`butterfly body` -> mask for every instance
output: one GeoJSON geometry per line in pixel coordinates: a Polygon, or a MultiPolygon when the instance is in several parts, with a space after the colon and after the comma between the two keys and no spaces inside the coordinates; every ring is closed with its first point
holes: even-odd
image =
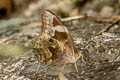
{"type": "Polygon", "coordinates": [[[75,48],[73,40],[70,34],[67,29],[63,24],[59,18],[53,13],[50,11],[46,10],[46,12],[45,10],[42,16],[42,22],[43,26],[42,27],[42,31],[41,35],[38,40],[33,49],[35,54],[36,55],[38,60],[41,62],[42,62],[47,65],[52,64],[57,64],[55,65],[60,64],[71,63],[75,63],[81,56],[80,51],[76,50],[76,48],[75,48]]]}

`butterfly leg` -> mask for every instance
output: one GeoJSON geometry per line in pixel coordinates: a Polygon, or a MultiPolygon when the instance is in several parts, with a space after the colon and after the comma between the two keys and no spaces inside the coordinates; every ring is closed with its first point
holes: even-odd
{"type": "MultiPolygon", "coordinates": [[[[74,64],[77,74],[78,72],[77,62],[76,64],[77,60],[76,57],[75,60],[76,62],[74,64]]],[[[74,48],[72,46],[72,55],[75,57],[75,53],[74,52],[74,48]]]]}
{"type": "Polygon", "coordinates": [[[36,73],[38,73],[40,68],[40,61],[38,64],[36,73]]]}
{"type": "Polygon", "coordinates": [[[75,66],[76,71],[78,74],[78,69],[76,61],[74,64],[75,66]]]}
{"type": "MultiPolygon", "coordinates": [[[[82,62],[86,63],[85,62],[85,61],[83,57],[83,53],[82,55],[80,51],[78,53],[80,57],[82,60],[82,62]]],[[[76,72],[78,72],[77,63],[76,64],[77,61],[74,63],[75,65],[76,72]]],[[[74,55],[74,54],[73,53],[73,55],[74,55]]]]}
{"type": "Polygon", "coordinates": [[[80,51],[78,53],[82,60],[82,62],[86,63],[85,62],[85,61],[83,57],[83,53],[82,55],[80,51]]]}
{"type": "MultiPolygon", "coordinates": [[[[76,61],[74,64],[77,74],[78,72],[77,61],[78,60],[74,60],[76,61]]],[[[74,52],[73,51],[73,56],[75,56],[74,52]]],[[[76,59],[76,58],[75,57],[75,59],[76,59]]]]}
{"type": "Polygon", "coordinates": [[[64,64],[61,69],[63,71],[67,64],[67,62],[65,63],[64,64]]]}

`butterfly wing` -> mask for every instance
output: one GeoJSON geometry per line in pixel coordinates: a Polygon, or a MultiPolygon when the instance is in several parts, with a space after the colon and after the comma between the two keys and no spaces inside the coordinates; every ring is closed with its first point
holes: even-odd
{"type": "Polygon", "coordinates": [[[73,39],[72,38],[70,34],[67,29],[62,22],[55,14],[48,10],[47,10],[45,11],[44,12],[42,16],[42,25],[43,23],[42,29],[43,33],[47,34],[53,38],[54,38],[59,41],[63,43],[65,46],[65,50],[66,52],[64,53],[68,53],[66,54],[71,56],[74,54],[72,53],[77,53],[77,51],[74,45],[73,39]]]}
{"type": "Polygon", "coordinates": [[[52,37],[62,42],[63,41],[68,40],[70,44],[73,44],[74,43],[70,34],[67,29],[63,24],[62,22],[55,14],[48,10],[44,11],[44,12],[42,16],[42,24],[43,24],[42,28],[42,32],[43,32],[50,35],[52,37]]]}

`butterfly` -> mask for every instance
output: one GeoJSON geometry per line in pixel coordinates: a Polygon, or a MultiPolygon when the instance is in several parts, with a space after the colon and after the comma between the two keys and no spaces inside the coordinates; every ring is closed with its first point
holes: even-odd
{"type": "Polygon", "coordinates": [[[33,48],[33,50],[38,60],[39,61],[45,64],[46,65],[55,64],[55,65],[71,63],[75,63],[75,66],[78,73],[76,62],[78,61],[78,59],[82,58],[83,61],[83,56],[80,52],[80,51],[77,50],[74,45],[74,42],[69,32],[60,19],[61,18],[59,18],[52,12],[48,10],[47,10],[43,12],[42,16],[41,20],[42,18],[42,31],[40,36],[38,40],[33,48]]]}

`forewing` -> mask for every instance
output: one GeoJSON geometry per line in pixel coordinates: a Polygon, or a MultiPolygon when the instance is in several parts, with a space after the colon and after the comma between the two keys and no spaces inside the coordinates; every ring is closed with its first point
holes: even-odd
{"type": "Polygon", "coordinates": [[[63,24],[62,22],[55,14],[48,10],[44,11],[44,12],[42,16],[42,21],[43,25],[42,30],[44,33],[45,31],[48,32],[49,30],[49,35],[50,35],[54,38],[60,41],[68,40],[69,39],[71,44],[72,43],[73,43],[72,37],[71,36],[67,29],[63,24]]]}

